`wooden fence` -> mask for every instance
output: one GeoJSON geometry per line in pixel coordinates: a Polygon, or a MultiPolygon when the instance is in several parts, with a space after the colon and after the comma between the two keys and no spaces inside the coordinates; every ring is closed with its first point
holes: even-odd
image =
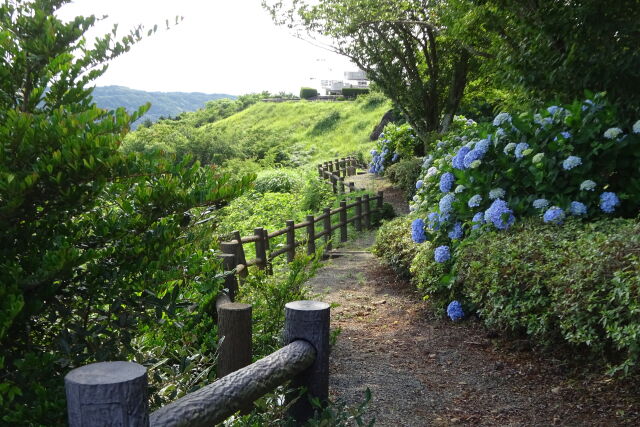
{"type": "MultiPolygon", "coordinates": [[[[339,231],[340,241],[346,241],[348,224],[353,223],[357,232],[370,227],[372,211],[383,209],[383,193],[379,191],[377,196],[357,196],[353,202],[343,199],[337,209],[325,208],[320,216],[308,215],[305,221],[296,224],[293,220],[286,221],[286,227],[270,233],[263,228],[256,228],[253,235],[242,237],[238,231],[233,232],[232,240],[220,243],[223,265],[226,272],[225,285],[227,291],[218,295],[216,302],[220,343],[218,350],[217,381],[149,414],[146,397],[147,379],[146,368],[132,362],[105,362],[88,365],[71,371],[65,378],[70,426],[138,425],[143,426],[206,426],[218,423],[239,410],[248,409],[253,401],[288,380],[293,380],[292,387],[304,387],[308,392],[291,406],[290,413],[300,424],[314,414],[308,397],[314,397],[325,403],[328,397],[329,307],[327,303],[312,301],[300,301],[288,303],[285,310],[285,347],[252,364],[251,305],[234,302],[240,280],[248,275],[248,267],[253,266],[271,272],[271,262],[277,257],[286,254],[288,262],[292,262],[297,248],[306,244],[306,254],[315,254],[317,240],[322,238],[328,251],[335,231],[339,231]],[[286,243],[274,251],[269,247],[272,239],[286,234],[286,243]],[[246,261],[244,248],[246,244],[255,244],[255,258],[246,261]],[[332,225],[333,216],[339,217],[337,223],[332,225]],[[322,230],[316,231],[318,222],[322,230]]],[[[320,177],[331,181],[335,193],[345,193],[344,177],[356,175],[357,161],[353,158],[343,158],[317,165],[320,177]]],[[[350,192],[357,191],[351,182],[348,186],[350,192]]]]}

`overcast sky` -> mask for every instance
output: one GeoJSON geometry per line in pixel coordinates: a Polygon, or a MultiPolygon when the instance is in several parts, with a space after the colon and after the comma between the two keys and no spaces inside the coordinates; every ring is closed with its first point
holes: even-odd
{"type": "Polygon", "coordinates": [[[109,32],[114,23],[118,23],[121,36],[139,23],[150,29],[158,23],[159,32],[135,45],[130,52],[113,61],[105,75],[95,82],[98,86],[119,85],[150,91],[176,91],[239,94],[268,90],[272,92],[284,91],[298,93],[301,86],[319,87],[319,79],[342,79],[343,72],[358,70],[347,59],[295,38],[284,28],[275,26],[267,12],[261,8],[261,0],[76,0],[61,9],[60,16],[66,20],[78,15],[110,15],[104,22],[100,22],[88,36],[92,40],[96,35],[109,32]],[[165,20],[175,21],[175,16],[184,16],[184,21],[169,30],[165,30],[165,20]]]}

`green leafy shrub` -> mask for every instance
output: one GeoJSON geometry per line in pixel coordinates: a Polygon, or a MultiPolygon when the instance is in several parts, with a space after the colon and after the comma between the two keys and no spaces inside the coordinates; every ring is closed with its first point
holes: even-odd
{"type": "Polygon", "coordinates": [[[332,184],[325,180],[318,178],[314,176],[307,180],[307,181],[302,189],[301,209],[311,212],[319,212],[324,208],[333,205],[336,200],[336,195],[333,193],[332,184]]]}
{"type": "Polygon", "coordinates": [[[300,90],[300,98],[305,99],[309,99],[318,96],[318,92],[317,89],[313,88],[306,87],[302,87],[300,90]]]}
{"type": "Polygon", "coordinates": [[[448,271],[449,266],[445,264],[436,262],[433,256],[433,246],[431,242],[426,242],[417,246],[413,259],[411,260],[409,269],[412,283],[424,295],[425,299],[430,299],[434,305],[435,310],[439,313],[445,313],[441,310],[451,301],[457,299],[461,296],[460,286],[455,286],[451,276],[448,271]]]}
{"type": "Polygon", "coordinates": [[[422,173],[422,160],[418,158],[412,157],[413,158],[403,159],[398,162],[388,167],[385,176],[398,187],[403,190],[406,198],[408,200],[412,199],[416,192],[416,183],[422,173]]]}
{"type": "Polygon", "coordinates": [[[260,193],[290,193],[298,191],[302,186],[302,178],[295,171],[286,169],[270,169],[272,170],[261,171],[258,175],[254,183],[255,190],[260,193]]]}
{"type": "Polygon", "coordinates": [[[411,264],[412,260],[415,256],[418,250],[418,245],[411,240],[411,234],[410,229],[411,219],[404,217],[399,217],[384,223],[377,232],[375,245],[372,248],[372,252],[395,271],[396,273],[405,277],[409,277],[411,264]]]}
{"type": "Polygon", "coordinates": [[[384,202],[380,211],[376,209],[371,212],[371,216],[370,223],[371,227],[377,227],[381,224],[386,220],[392,220],[396,215],[393,206],[389,203],[384,202]]]}
{"type": "Polygon", "coordinates": [[[386,168],[403,158],[413,158],[417,152],[416,149],[421,146],[421,142],[417,139],[413,130],[407,123],[399,125],[392,123],[388,123],[379,137],[375,149],[371,150],[372,159],[369,171],[372,173],[383,174],[386,168]]]}
{"type": "Polygon", "coordinates": [[[369,89],[367,88],[343,88],[342,91],[342,95],[347,98],[355,98],[361,95],[365,95],[369,93],[369,89]]]}
{"type": "Polygon", "coordinates": [[[638,371],[640,352],[638,341],[640,332],[640,221],[616,219],[585,223],[573,220],[562,227],[540,224],[531,219],[505,233],[489,232],[472,241],[467,241],[460,249],[456,260],[457,282],[486,324],[493,328],[530,337],[544,345],[559,345],[575,349],[584,354],[590,354],[610,363],[612,372],[621,371],[626,374],[638,371]]]}

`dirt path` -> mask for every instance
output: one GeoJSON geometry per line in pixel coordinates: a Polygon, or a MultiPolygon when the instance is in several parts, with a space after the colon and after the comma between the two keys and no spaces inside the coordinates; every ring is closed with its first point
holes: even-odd
{"type": "MultiPolygon", "coordinates": [[[[330,261],[309,283],[322,300],[336,305],[332,310],[332,328],[341,331],[331,356],[330,392],[333,399],[339,398],[351,403],[361,402],[367,387],[373,395],[367,415],[376,419],[377,426],[473,425],[640,425],[640,406],[631,386],[620,385],[599,377],[570,377],[560,362],[529,351],[520,343],[506,343],[490,336],[478,321],[470,320],[457,324],[435,314],[406,281],[399,279],[368,251],[375,238],[375,232],[368,232],[334,252],[330,261]]],[[[365,177],[358,177],[360,183],[368,182],[368,188],[385,191],[385,201],[391,200],[404,213],[408,210],[401,195],[380,180],[365,177]]]]}

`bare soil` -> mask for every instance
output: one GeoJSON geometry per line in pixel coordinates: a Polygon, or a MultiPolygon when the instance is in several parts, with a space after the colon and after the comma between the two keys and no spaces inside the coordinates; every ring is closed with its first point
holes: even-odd
{"type": "MultiPolygon", "coordinates": [[[[370,231],[344,246],[333,251],[331,259],[308,284],[319,294],[318,298],[332,304],[332,328],[341,331],[331,355],[330,392],[332,399],[341,399],[349,403],[357,403],[363,400],[364,390],[369,387],[373,396],[366,415],[381,426],[482,425],[518,426],[577,425],[640,425],[640,409],[639,394],[632,384],[617,382],[598,374],[569,372],[565,363],[535,351],[525,344],[494,337],[476,319],[455,323],[434,312],[429,303],[422,300],[407,281],[398,277],[379,262],[368,250],[375,238],[375,232],[370,231]]],[[[401,194],[380,179],[373,179],[365,175],[357,177],[358,183],[371,189],[385,191],[385,201],[391,201],[400,213],[406,213],[408,209],[401,194]]]]}

